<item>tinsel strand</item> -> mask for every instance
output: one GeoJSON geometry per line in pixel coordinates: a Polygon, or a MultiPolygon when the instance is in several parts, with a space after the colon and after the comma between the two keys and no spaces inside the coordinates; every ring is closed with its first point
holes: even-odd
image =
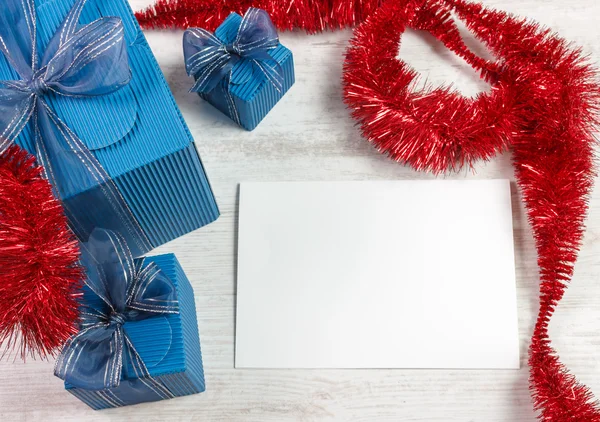
{"type": "Polygon", "coordinates": [[[243,15],[250,6],[267,10],[277,28],[282,31],[296,29],[300,29],[310,33],[355,26],[376,10],[383,0],[157,0],[154,5],[136,13],[137,20],[143,28],[177,28],[186,29],[190,27],[199,27],[212,31],[232,12],[243,15]]]}
{"type": "Polygon", "coordinates": [[[0,156],[0,269],[0,342],[6,355],[16,349],[22,358],[39,356],[44,358],[55,353],[69,337],[77,332],[78,310],[77,296],[84,272],[78,265],[79,255],[78,242],[68,228],[61,204],[54,197],[50,184],[42,175],[42,168],[36,165],[34,157],[14,145],[0,156]]]}

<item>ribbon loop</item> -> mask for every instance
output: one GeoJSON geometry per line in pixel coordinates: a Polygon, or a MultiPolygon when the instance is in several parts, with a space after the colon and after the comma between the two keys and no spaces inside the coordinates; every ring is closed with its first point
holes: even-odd
{"type": "MultiPolygon", "coordinates": [[[[55,55],[48,61],[44,78],[56,93],[68,96],[95,96],[106,95],[116,91],[128,84],[131,78],[124,35],[124,28],[122,22],[119,18],[110,17],[99,19],[85,26],[76,32],[58,48],[55,55]]],[[[58,31],[53,38],[58,40],[63,35],[58,31]]]]}
{"type": "Polygon", "coordinates": [[[240,60],[250,60],[252,66],[259,70],[259,74],[279,91],[282,90],[284,79],[283,72],[280,65],[270,56],[269,51],[280,45],[276,29],[267,13],[263,10],[255,8],[250,8],[243,17],[234,42],[230,43],[223,42],[213,34],[201,28],[193,28],[185,31],[183,43],[187,74],[196,78],[196,82],[189,92],[208,93],[214,89],[222,80],[226,80],[228,88],[231,82],[231,74],[234,66],[240,60]]]}
{"type": "Polygon", "coordinates": [[[248,58],[255,58],[256,55],[272,49],[279,45],[278,33],[267,12],[257,8],[250,8],[244,16],[240,25],[234,44],[237,45],[241,55],[248,58]]]}
{"type": "Polygon", "coordinates": [[[100,389],[117,387],[121,380],[124,358],[130,362],[136,376],[147,376],[148,372],[136,349],[123,328],[124,324],[149,318],[157,315],[178,312],[178,303],[176,289],[171,280],[154,264],[146,265],[143,259],[134,260],[123,237],[116,233],[107,230],[97,229],[92,233],[89,241],[81,244],[82,255],[81,260],[87,271],[86,285],[101,302],[92,308],[87,307],[83,313],[82,330],[67,342],[58,359],[55,368],[55,375],[76,387],[87,389],[100,389]]]}
{"type": "Polygon", "coordinates": [[[0,4],[0,50],[13,68],[23,80],[31,80],[34,72],[37,70],[37,62],[38,58],[36,50],[36,20],[34,0],[29,0],[11,1],[3,0],[0,4]]]}

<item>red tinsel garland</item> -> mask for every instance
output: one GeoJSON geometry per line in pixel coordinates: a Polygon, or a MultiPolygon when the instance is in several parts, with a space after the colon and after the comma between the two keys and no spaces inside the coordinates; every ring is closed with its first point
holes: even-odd
{"type": "Polygon", "coordinates": [[[251,7],[261,8],[267,11],[276,27],[280,30],[302,29],[309,33],[313,33],[331,29],[355,26],[376,10],[383,0],[157,0],[154,5],[142,11],[137,12],[136,16],[142,28],[179,28],[200,27],[213,32],[232,11],[242,15],[251,7]]]}
{"type": "Polygon", "coordinates": [[[582,56],[580,50],[570,48],[567,42],[537,24],[460,0],[407,0],[388,2],[356,30],[346,57],[344,72],[345,100],[361,125],[364,136],[381,150],[419,170],[438,172],[454,169],[480,158],[487,159],[508,144],[512,150],[517,180],[523,196],[536,240],[541,279],[539,313],[530,348],[531,386],[535,407],[544,421],[600,421],[600,409],[589,390],[578,382],[559,361],[548,336],[548,323],[571,278],[584,230],[584,220],[594,175],[593,148],[600,94],[595,71],[582,56]],[[428,30],[479,71],[492,85],[492,93],[472,100],[446,89],[412,91],[418,75],[407,64],[397,60],[399,35],[407,27],[428,30]],[[452,9],[501,62],[486,62],[469,52],[461,40],[449,14],[452,9]]]}
{"type": "Polygon", "coordinates": [[[42,176],[42,168],[35,165],[35,159],[17,146],[13,146],[0,157],[0,342],[8,353],[16,347],[24,360],[27,355],[45,357],[54,353],[69,337],[77,332],[78,310],[76,293],[83,276],[82,269],[78,266],[79,252],[78,242],[69,230],[61,204],[54,198],[51,186],[42,176]]]}

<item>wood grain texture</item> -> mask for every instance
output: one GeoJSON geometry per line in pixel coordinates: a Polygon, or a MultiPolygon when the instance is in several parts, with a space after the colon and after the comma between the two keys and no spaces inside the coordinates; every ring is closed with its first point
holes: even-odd
{"type": "MultiPolygon", "coordinates": [[[[192,81],[185,74],[181,46],[182,31],[159,31],[146,34],[195,138],[223,214],[217,222],[160,248],[156,253],[176,252],[195,290],[208,390],[205,394],[95,413],[62,389],[62,382],[52,376],[53,362],[0,362],[0,420],[5,421],[228,421],[372,421],[475,421],[496,422],[535,421],[528,390],[527,347],[538,305],[538,281],[535,246],[517,190],[513,182],[513,195],[519,315],[522,369],[515,371],[369,370],[234,370],[235,261],[236,243],[237,189],[239,181],[324,180],[388,180],[428,178],[381,156],[360,136],[342,102],[340,77],[344,50],[351,33],[346,31],[310,36],[299,33],[282,33],[281,40],[295,55],[297,83],[255,131],[248,134],[194,95],[187,93],[192,81]]],[[[600,351],[600,282],[600,191],[596,189],[591,199],[588,227],[573,281],[551,325],[551,336],[563,360],[579,378],[600,394],[600,361],[595,358],[600,351]]],[[[583,46],[595,61],[600,57],[600,30],[597,23],[600,7],[598,0],[485,0],[486,4],[527,16],[557,30],[562,36],[583,46]]],[[[409,33],[404,39],[401,55],[436,85],[453,82],[457,88],[469,95],[486,88],[472,71],[428,37],[409,33]]],[[[464,172],[447,178],[514,178],[509,152],[488,163],[479,164],[474,172],[464,172]]],[[[152,0],[130,0],[134,10],[150,4],[152,0]]]]}

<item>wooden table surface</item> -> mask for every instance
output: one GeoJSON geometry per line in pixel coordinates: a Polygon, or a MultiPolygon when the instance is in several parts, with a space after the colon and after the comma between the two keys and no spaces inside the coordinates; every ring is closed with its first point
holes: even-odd
{"type": "MultiPolygon", "coordinates": [[[[528,389],[527,349],[538,305],[538,272],[533,238],[515,184],[513,193],[521,364],[521,370],[234,370],[235,261],[238,182],[245,181],[389,180],[431,178],[426,174],[419,174],[380,155],[359,134],[342,101],[340,78],[344,53],[351,31],[342,31],[310,36],[300,33],[283,33],[280,40],[294,52],[297,83],[254,132],[247,133],[188,91],[191,81],[185,73],[181,48],[182,31],[159,31],[146,34],[190,127],[213,186],[222,214],[217,222],[157,249],[156,253],[175,252],[194,286],[207,386],[206,393],[177,399],[95,412],[63,390],[62,382],[52,375],[53,362],[0,362],[0,421],[203,421],[361,421],[368,422],[391,421],[464,421],[507,422],[535,420],[528,389]]],[[[600,190],[596,189],[590,203],[588,227],[573,281],[551,324],[551,335],[564,363],[584,382],[600,394],[600,300],[600,190]]],[[[600,55],[600,2],[594,0],[484,0],[487,5],[499,7],[537,20],[577,43],[597,62],[600,55]]],[[[486,88],[473,72],[429,37],[408,32],[400,55],[435,84],[452,83],[468,96],[486,88]]],[[[449,178],[509,178],[514,181],[509,152],[471,172],[445,176],[449,178]]],[[[134,10],[150,4],[152,0],[130,0],[134,10]]]]}

